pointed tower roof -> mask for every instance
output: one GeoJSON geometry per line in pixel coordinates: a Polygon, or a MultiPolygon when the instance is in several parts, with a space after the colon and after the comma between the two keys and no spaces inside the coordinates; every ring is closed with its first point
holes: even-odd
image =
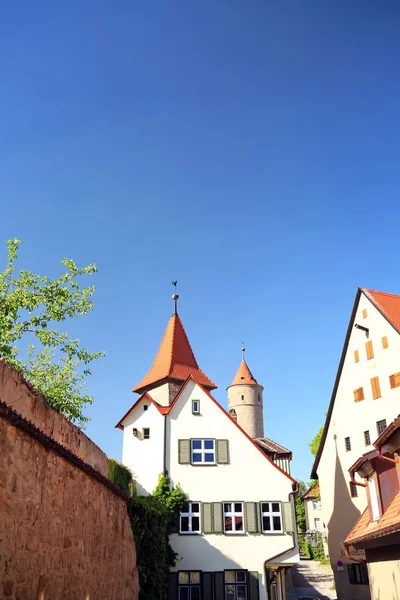
{"type": "Polygon", "coordinates": [[[184,383],[188,376],[191,375],[203,386],[209,391],[217,387],[205,374],[199,367],[191,347],[181,320],[176,312],[171,317],[169,321],[159,348],[152,366],[146,375],[135,387],[133,391],[139,393],[170,381],[180,382],[184,383]]]}
{"type": "Polygon", "coordinates": [[[236,374],[230,386],[237,385],[259,385],[256,380],[253,376],[245,360],[242,359],[236,374]]]}

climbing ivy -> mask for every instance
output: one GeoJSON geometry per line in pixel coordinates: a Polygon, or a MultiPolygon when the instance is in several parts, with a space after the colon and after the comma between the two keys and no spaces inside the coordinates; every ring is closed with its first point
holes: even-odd
{"type": "Polygon", "coordinates": [[[128,495],[131,496],[134,494],[135,488],[135,482],[132,473],[129,468],[114,459],[110,458],[109,461],[109,479],[115,483],[118,487],[128,495]]]}
{"type": "MultiPolygon", "coordinates": [[[[177,554],[173,551],[169,540],[171,533],[176,532],[179,519],[179,513],[187,507],[187,496],[179,486],[173,486],[168,475],[162,475],[159,480],[157,487],[150,496],[133,496],[128,503],[128,511],[136,545],[140,587],[139,600],[166,600],[168,591],[168,576],[170,567],[175,565],[177,554]]],[[[110,479],[125,491],[130,488],[133,480],[132,473],[125,467],[116,461],[112,461],[114,465],[110,469],[110,479]]]]}

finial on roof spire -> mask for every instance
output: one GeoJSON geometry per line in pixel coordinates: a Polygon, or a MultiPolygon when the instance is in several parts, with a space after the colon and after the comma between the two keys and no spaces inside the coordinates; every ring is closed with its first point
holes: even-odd
{"type": "Polygon", "coordinates": [[[244,342],[242,342],[242,360],[244,360],[245,354],[245,350],[246,350],[244,346],[244,342]]]}
{"type": "Polygon", "coordinates": [[[172,296],[173,301],[174,299],[174,314],[177,315],[177,303],[179,296],[176,292],[177,281],[172,281],[172,285],[173,285],[175,289],[175,293],[172,296]]]}

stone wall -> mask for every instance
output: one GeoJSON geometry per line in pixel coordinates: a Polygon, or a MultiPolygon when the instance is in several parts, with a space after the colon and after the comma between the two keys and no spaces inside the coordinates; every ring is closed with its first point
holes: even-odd
{"type": "MultiPolygon", "coordinates": [[[[36,427],[13,411],[15,404],[8,406],[4,403],[5,395],[0,385],[0,494],[0,598],[7,600],[137,600],[139,589],[135,546],[124,495],[106,478],[70,451],[37,428],[40,424],[36,417],[36,427]]],[[[36,395],[33,413],[46,415],[45,427],[52,423],[59,439],[68,440],[74,447],[86,449],[97,465],[96,452],[103,454],[94,444],[92,450],[87,437],[67,422],[64,427],[59,420],[60,415],[52,416],[43,407],[37,408],[42,399],[36,395]]],[[[18,374],[7,384],[15,394],[25,395],[27,384],[21,380],[18,386],[18,374]]],[[[29,390],[25,405],[31,401],[33,391],[29,390]]],[[[2,373],[11,371],[3,366],[2,373]]]]}

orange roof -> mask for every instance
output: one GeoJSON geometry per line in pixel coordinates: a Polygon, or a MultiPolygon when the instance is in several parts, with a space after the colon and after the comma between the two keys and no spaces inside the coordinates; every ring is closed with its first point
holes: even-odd
{"type": "Polygon", "coordinates": [[[320,498],[320,492],[319,483],[316,483],[311,486],[302,497],[303,500],[306,499],[320,498]]]}
{"type": "Polygon", "coordinates": [[[400,530],[400,493],[399,491],[383,515],[378,521],[370,522],[370,518],[369,509],[367,508],[358,520],[348,535],[344,543],[348,545],[383,536],[394,532],[400,530]]]}
{"type": "Polygon", "coordinates": [[[363,288],[364,293],[366,294],[376,307],[395,328],[400,334],[400,296],[388,293],[363,288]]]}
{"type": "Polygon", "coordinates": [[[217,387],[205,374],[199,367],[196,360],[180,318],[177,314],[173,314],[169,321],[159,348],[152,366],[146,375],[136,386],[132,391],[140,393],[152,388],[157,384],[171,380],[184,383],[189,375],[193,375],[200,384],[209,390],[214,389],[217,387]]]}
{"type": "Polygon", "coordinates": [[[240,384],[245,385],[258,385],[256,380],[253,376],[247,364],[243,358],[237,372],[231,384],[231,386],[240,384]]]}

